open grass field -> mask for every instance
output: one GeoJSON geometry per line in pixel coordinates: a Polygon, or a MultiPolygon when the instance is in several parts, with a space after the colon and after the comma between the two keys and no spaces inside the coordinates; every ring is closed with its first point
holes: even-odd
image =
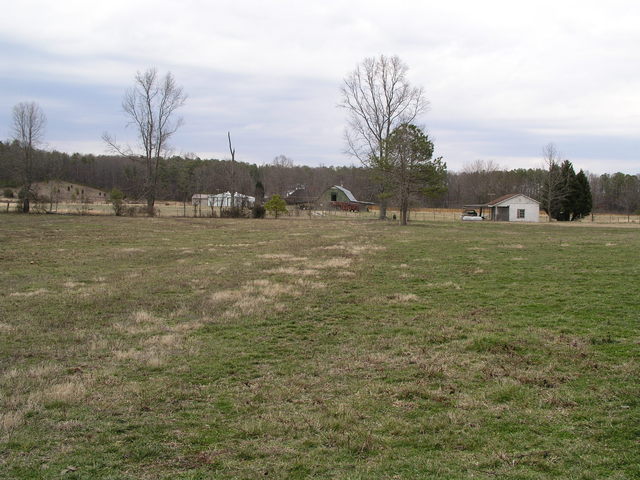
{"type": "Polygon", "coordinates": [[[640,477],[640,295],[640,228],[580,227],[556,224],[523,225],[488,223],[417,223],[404,228],[371,220],[290,218],[275,220],[244,220],[1,215],[0,224],[0,478],[25,479],[251,479],[260,478],[423,479],[631,479],[640,477]]]}

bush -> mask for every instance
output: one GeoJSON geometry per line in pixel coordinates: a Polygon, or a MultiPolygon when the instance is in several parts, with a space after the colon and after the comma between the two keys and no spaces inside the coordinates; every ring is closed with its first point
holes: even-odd
{"type": "Polygon", "coordinates": [[[265,205],[266,210],[270,212],[277,218],[279,213],[287,213],[287,209],[286,202],[282,199],[280,195],[275,194],[271,198],[265,205]]]}
{"type": "Polygon", "coordinates": [[[13,198],[15,197],[14,192],[11,188],[5,188],[3,193],[4,197],[9,198],[13,198]]]}
{"type": "Polygon", "coordinates": [[[127,216],[133,217],[140,216],[157,216],[157,209],[153,208],[151,211],[146,205],[131,205],[123,208],[123,214],[127,216]]]}
{"type": "Polygon", "coordinates": [[[27,188],[23,187],[19,190],[18,194],[18,198],[22,200],[23,200],[26,198],[32,199],[33,197],[33,195],[27,188]]]}
{"type": "Polygon", "coordinates": [[[262,205],[254,205],[254,206],[251,211],[251,214],[252,218],[264,218],[266,214],[266,210],[264,206],[262,205]]]}
{"type": "Polygon", "coordinates": [[[220,217],[223,218],[237,218],[246,217],[247,215],[246,211],[241,207],[237,206],[232,207],[226,208],[221,211],[220,217]]]}
{"type": "Polygon", "coordinates": [[[123,192],[116,188],[113,188],[110,193],[109,197],[109,201],[112,205],[114,212],[116,216],[122,216],[124,209],[124,201],[123,203],[124,196],[123,192]]]}

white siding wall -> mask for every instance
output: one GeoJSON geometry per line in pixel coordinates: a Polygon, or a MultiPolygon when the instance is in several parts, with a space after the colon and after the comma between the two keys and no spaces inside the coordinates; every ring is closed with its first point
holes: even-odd
{"type": "Polygon", "coordinates": [[[509,221],[518,222],[539,222],[539,204],[531,201],[523,196],[517,196],[499,204],[501,206],[509,206],[509,221]],[[517,213],[518,209],[525,209],[525,218],[517,218],[517,213]]]}

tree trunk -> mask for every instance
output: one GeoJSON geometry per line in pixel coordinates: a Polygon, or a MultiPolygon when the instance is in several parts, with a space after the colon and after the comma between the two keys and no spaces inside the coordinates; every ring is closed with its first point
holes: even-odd
{"type": "Polygon", "coordinates": [[[381,199],[380,204],[379,215],[379,219],[382,220],[387,218],[387,199],[381,199]]]}
{"type": "Polygon", "coordinates": [[[147,198],[147,214],[150,216],[154,216],[154,209],[155,199],[152,194],[147,198]]]}
{"type": "Polygon", "coordinates": [[[25,197],[23,201],[22,213],[29,213],[30,209],[30,201],[28,197],[25,197]]]}
{"type": "Polygon", "coordinates": [[[400,206],[401,210],[400,215],[401,213],[401,225],[405,226],[407,225],[408,217],[408,199],[404,198],[401,199],[401,204],[400,206]]]}

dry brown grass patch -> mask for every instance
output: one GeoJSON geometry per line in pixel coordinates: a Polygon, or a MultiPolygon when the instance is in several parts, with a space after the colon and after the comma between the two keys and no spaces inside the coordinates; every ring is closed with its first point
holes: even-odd
{"type": "Polygon", "coordinates": [[[52,385],[49,386],[40,391],[32,393],[29,397],[29,404],[45,404],[53,402],[58,402],[71,403],[80,401],[84,398],[86,391],[86,386],[82,381],[71,380],[66,382],[52,385]]]}
{"type": "Polygon", "coordinates": [[[13,332],[17,330],[17,327],[8,323],[0,322],[0,333],[9,333],[13,332]]]}
{"type": "Polygon", "coordinates": [[[257,256],[259,257],[257,258],[268,259],[276,259],[283,260],[291,257],[294,255],[286,254],[261,254],[257,256]]]}
{"type": "Polygon", "coordinates": [[[48,293],[48,289],[41,288],[36,290],[25,292],[13,292],[9,294],[9,296],[16,297],[31,297],[41,295],[48,293]]]}
{"type": "Polygon", "coordinates": [[[129,247],[127,248],[119,248],[118,251],[124,253],[136,253],[143,252],[146,250],[142,248],[133,247],[129,247]]]}
{"type": "Polygon", "coordinates": [[[132,316],[133,321],[137,323],[158,323],[162,321],[162,319],[144,310],[139,310],[141,311],[134,312],[132,316]]]}
{"type": "Polygon", "coordinates": [[[314,276],[319,274],[319,271],[317,269],[313,268],[302,269],[293,267],[281,267],[264,271],[265,274],[282,274],[289,275],[297,277],[304,276],[314,276]]]}
{"type": "Polygon", "coordinates": [[[79,429],[83,427],[83,423],[77,420],[65,420],[67,421],[62,421],[57,423],[55,427],[59,430],[62,431],[70,431],[79,429]]]}
{"type": "Polygon", "coordinates": [[[265,311],[266,308],[274,305],[273,300],[265,297],[247,297],[241,299],[233,304],[224,314],[224,318],[238,318],[241,316],[250,316],[265,311]]]}
{"type": "Polygon", "coordinates": [[[268,279],[257,279],[249,282],[245,285],[252,286],[253,286],[261,288],[267,288],[275,284],[272,280],[268,279]]]}
{"type": "Polygon", "coordinates": [[[13,411],[9,411],[0,413],[0,432],[8,433],[18,427],[23,423],[24,417],[24,412],[20,410],[13,411]]]}
{"type": "Polygon", "coordinates": [[[304,289],[321,289],[326,288],[326,284],[322,282],[318,282],[306,279],[298,279],[295,283],[299,288],[304,289]]]}
{"type": "Polygon", "coordinates": [[[352,243],[340,243],[338,244],[320,247],[316,248],[319,250],[326,250],[331,251],[336,250],[343,251],[351,255],[356,256],[360,255],[364,253],[370,253],[376,251],[385,250],[385,247],[376,245],[367,244],[367,243],[359,245],[352,243]]]}
{"type": "Polygon", "coordinates": [[[419,300],[418,296],[414,294],[408,294],[396,293],[390,296],[387,298],[393,302],[402,303],[411,302],[419,300]]]}
{"type": "Polygon", "coordinates": [[[145,345],[163,348],[175,348],[179,346],[182,342],[182,338],[177,334],[171,333],[172,334],[157,335],[147,338],[144,342],[145,345]]]}
{"type": "Polygon", "coordinates": [[[223,303],[238,300],[243,296],[243,292],[239,290],[223,290],[214,293],[210,295],[209,300],[214,303],[223,303]]]}
{"type": "Polygon", "coordinates": [[[316,263],[312,265],[311,264],[312,268],[317,269],[346,268],[352,264],[352,258],[340,257],[335,257],[337,258],[332,258],[322,261],[316,263]]]}
{"type": "Polygon", "coordinates": [[[29,368],[24,372],[25,376],[29,378],[36,379],[40,379],[52,376],[57,374],[62,371],[62,366],[56,365],[49,363],[44,364],[36,365],[29,368]]]}
{"type": "Polygon", "coordinates": [[[356,273],[351,271],[341,271],[337,273],[338,276],[347,278],[351,278],[356,276],[356,273]]]}
{"type": "MultiPolygon", "coordinates": [[[[217,292],[210,296],[210,301],[215,304],[220,303],[231,303],[223,314],[223,318],[239,318],[242,316],[247,316],[254,315],[269,309],[276,311],[283,311],[284,305],[276,302],[277,299],[283,296],[289,296],[296,297],[301,296],[303,292],[299,285],[293,284],[279,283],[269,279],[256,279],[248,282],[236,289],[217,292]]],[[[282,268],[277,271],[288,270],[288,269],[282,268]]],[[[299,272],[296,268],[292,270],[299,272]]]]}
{"type": "Polygon", "coordinates": [[[152,367],[156,367],[161,365],[165,362],[162,353],[154,349],[140,350],[133,348],[126,350],[118,350],[113,353],[115,359],[121,361],[133,361],[147,365],[152,367]]]}
{"type": "Polygon", "coordinates": [[[459,290],[462,288],[460,285],[454,282],[450,281],[445,281],[447,282],[435,283],[430,283],[426,284],[427,287],[432,288],[443,288],[459,290]]]}

